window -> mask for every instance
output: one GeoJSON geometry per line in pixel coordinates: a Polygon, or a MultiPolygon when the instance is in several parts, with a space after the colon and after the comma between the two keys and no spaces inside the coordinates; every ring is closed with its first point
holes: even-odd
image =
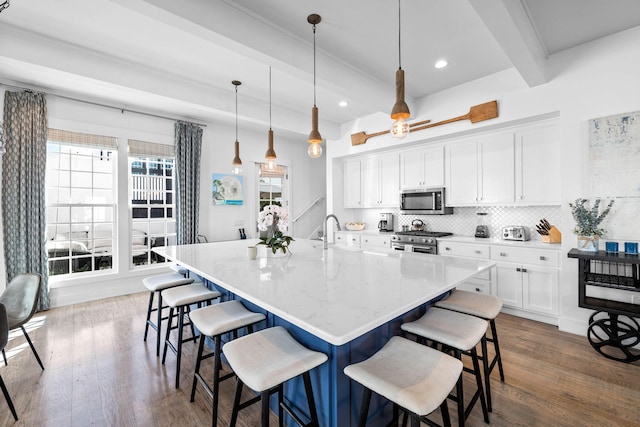
{"type": "Polygon", "coordinates": [[[131,199],[131,266],[148,265],[166,261],[151,250],[156,247],[176,244],[176,226],[174,214],[174,170],[173,147],[141,141],[129,140],[129,184],[131,199]]]}
{"type": "MultiPolygon", "coordinates": [[[[288,207],[288,194],[287,190],[288,180],[288,176],[286,166],[277,165],[274,171],[266,168],[266,164],[257,164],[259,212],[266,206],[271,204],[281,206],[288,207]]],[[[263,238],[266,232],[259,231],[260,236],[263,238]]]]}
{"type": "Polygon", "coordinates": [[[113,268],[112,261],[115,254],[115,203],[117,142],[115,138],[50,129],[47,144],[47,164],[45,180],[46,191],[47,227],[47,248],[49,260],[49,276],[55,276],[107,271],[113,268]]]}

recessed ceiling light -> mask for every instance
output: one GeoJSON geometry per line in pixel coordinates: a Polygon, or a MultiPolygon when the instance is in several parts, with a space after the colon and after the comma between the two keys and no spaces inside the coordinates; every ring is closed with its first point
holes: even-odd
{"type": "Polygon", "coordinates": [[[340,101],[338,105],[341,107],[345,107],[349,105],[347,101],[340,101]]]}
{"type": "Polygon", "coordinates": [[[446,67],[448,64],[449,63],[445,60],[438,60],[435,64],[435,68],[440,69],[446,67]]]}

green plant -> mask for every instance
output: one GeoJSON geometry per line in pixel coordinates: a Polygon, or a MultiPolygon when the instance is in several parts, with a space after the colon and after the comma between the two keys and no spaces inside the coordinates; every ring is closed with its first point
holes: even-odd
{"type": "Polygon", "coordinates": [[[576,226],[573,231],[577,236],[596,236],[600,237],[607,233],[605,229],[598,227],[610,211],[611,208],[614,203],[612,199],[601,213],[599,211],[601,199],[596,199],[592,207],[589,207],[589,201],[583,198],[579,198],[573,203],[569,203],[573,217],[576,222],[576,226]]]}

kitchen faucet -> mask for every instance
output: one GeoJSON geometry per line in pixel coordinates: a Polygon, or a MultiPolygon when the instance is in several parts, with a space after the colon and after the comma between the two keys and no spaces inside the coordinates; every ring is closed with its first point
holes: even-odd
{"type": "Polygon", "coordinates": [[[323,239],[323,248],[326,249],[328,248],[327,229],[327,224],[330,217],[334,218],[336,222],[337,228],[338,231],[342,230],[341,229],[339,221],[337,217],[333,214],[328,214],[330,215],[327,215],[324,221],[323,228],[323,234],[324,238],[323,239]]]}

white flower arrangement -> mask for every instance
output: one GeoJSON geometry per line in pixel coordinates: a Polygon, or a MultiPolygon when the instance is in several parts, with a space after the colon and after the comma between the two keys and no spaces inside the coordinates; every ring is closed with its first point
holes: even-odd
{"type": "Polygon", "coordinates": [[[272,235],[260,238],[258,245],[263,244],[270,248],[274,254],[280,249],[285,253],[287,252],[290,242],[294,239],[290,236],[284,235],[283,230],[287,229],[290,216],[288,210],[282,207],[275,205],[266,205],[257,217],[258,229],[262,231],[267,231],[271,226],[272,235]]]}

